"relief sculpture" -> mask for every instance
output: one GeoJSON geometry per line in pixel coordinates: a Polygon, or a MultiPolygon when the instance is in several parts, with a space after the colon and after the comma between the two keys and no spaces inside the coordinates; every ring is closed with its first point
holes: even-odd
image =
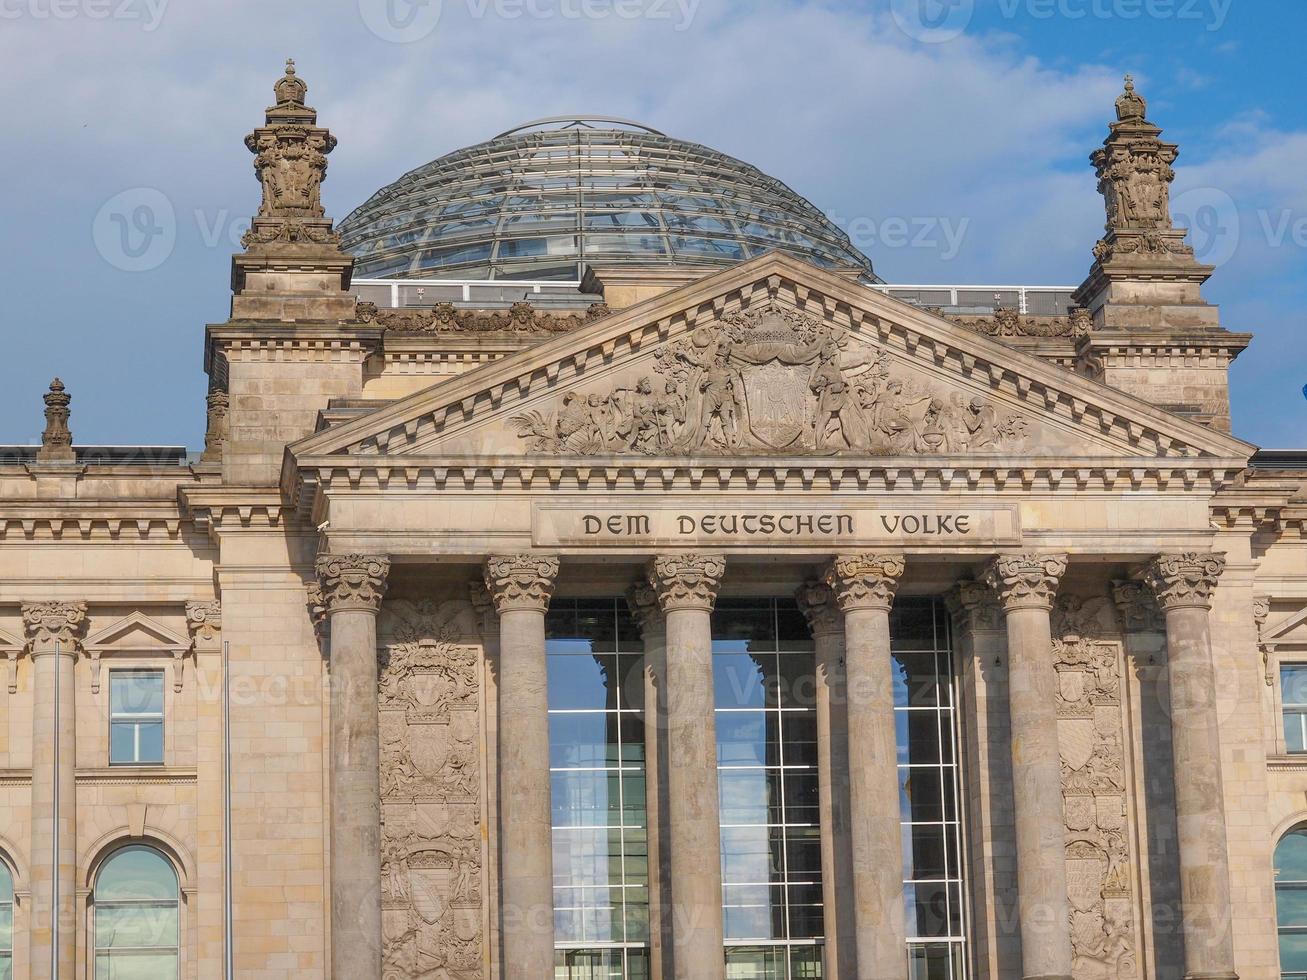
{"type": "Polygon", "coordinates": [[[483,967],[483,847],[481,829],[481,788],[479,650],[459,641],[476,630],[468,603],[396,602],[385,604],[378,688],[381,728],[383,975],[386,979],[420,977],[444,980],[480,980],[483,967]]]}
{"type": "Polygon", "coordinates": [[[607,392],[566,392],[555,412],[529,411],[509,420],[531,451],[585,456],[636,453],[647,455],[763,453],[799,454],[928,455],[955,452],[997,453],[1021,451],[1030,436],[1028,419],[1004,412],[987,397],[946,391],[909,376],[888,351],[861,341],[854,344],[840,326],[772,303],[759,310],[725,316],[665,346],[656,353],[654,373],[607,392]]]}
{"type": "Polygon", "coordinates": [[[1054,616],[1053,645],[1057,677],[1058,737],[1062,762],[1068,889],[1071,906],[1071,933],[1074,957],[1073,975],[1084,980],[1134,978],[1139,975],[1130,869],[1123,717],[1121,703],[1122,651],[1120,643],[1104,637],[1115,629],[1111,602],[1105,595],[1086,600],[1070,595],[1059,600],[1054,616]]]}

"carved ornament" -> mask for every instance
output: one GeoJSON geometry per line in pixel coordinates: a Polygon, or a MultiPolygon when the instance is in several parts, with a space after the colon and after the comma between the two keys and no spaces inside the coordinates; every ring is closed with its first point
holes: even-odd
{"type": "Polygon", "coordinates": [[[1163,611],[1191,607],[1210,609],[1212,595],[1226,566],[1225,554],[1213,553],[1186,553],[1184,554],[1159,556],[1144,569],[1142,580],[1154,593],[1163,611]]]}
{"type": "Polygon", "coordinates": [[[999,630],[1003,627],[1002,612],[995,591],[982,582],[964,581],[959,583],[945,595],[946,605],[950,613],[956,621],[972,631],[991,630],[999,630]]]}
{"type": "Polygon", "coordinates": [[[994,558],[984,573],[984,580],[997,594],[1000,603],[1005,611],[1023,608],[1041,608],[1051,610],[1059,583],[1067,568],[1068,560],[1066,555],[1049,555],[1027,554],[1002,556],[994,558]]]}
{"type": "Polygon", "coordinates": [[[63,652],[72,653],[84,634],[86,624],[87,604],[83,602],[44,601],[24,603],[20,606],[26,638],[32,651],[59,643],[63,652]]]}
{"type": "Polygon", "coordinates": [[[934,455],[952,452],[993,453],[1019,451],[1027,442],[1029,421],[1022,416],[1002,414],[988,398],[926,385],[911,378],[888,351],[871,344],[851,341],[844,330],[822,319],[771,302],[760,309],[724,316],[661,348],[655,356],[655,373],[606,393],[567,391],[555,412],[530,411],[508,419],[531,452],[588,456],[614,454],[785,454],[934,455]]]}
{"type": "Polygon", "coordinates": [[[663,611],[682,609],[712,610],[726,569],[726,561],[723,556],[710,554],[661,555],[650,562],[648,568],[648,580],[663,611]]]}
{"type": "Polygon", "coordinates": [[[213,645],[218,641],[222,628],[221,603],[216,601],[188,602],[186,606],[186,617],[188,629],[196,647],[213,645]]]}
{"type": "Polygon", "coordinates": [[[515,609],[546,610],[552,596],[560,566],[559,560],[553,557],[524,554],[509,556],[494,556],[486,559],[484,567],[485,585],[500,613],[515,609]]]}
{"type": "Polygon", "coordinates": [[[389,559],[381,556],[355,555],[323,555],[318,557],[316,567],[320,588],[317,599],[326,614],[342,611],[378,611],[384,594],[390,567],[389,559]]]}
{"type": "Polygon", "coordinates": [[[389,334],[431,335],[453,333],[477,333],[548,334],[568,332],[609,315],[612,311],[604,304],[592,304],[584,314],[568,314],[540,311],[527,302],[514,303],[508,310],[477,310],[457,308],[451,303],[439,303],[431,308],[379,308],[373,303],[362,301],[357,304],[357,318],[359,322],[380,325],[389,334]]]}
{"type": "Polygon", "coordinates": [[[811,579],[800,586],[795,595],[796,601],[809,626],[810,631],[814,637],[835,633],[841,633],[844,628],[844,616],[831,587],[824,582],[811,579]]]}
{"type": "Polygon", "coordinates": [[[651,635],[662,635],[666,628],[665,621],[656,590],[647,582],[637,582],[628,589],[626,595],[627,604],[643,636],[647,638],[651,635]]]}
{"type": "Polygon", "coordinates": [[[906,568],[905,558],[897,555],[868,554],[838,556],[827,569],[824,578],[841,610],[847,612],[854,609],[874,608],[887,610],[892,606],[899,581],[906,568]]]}

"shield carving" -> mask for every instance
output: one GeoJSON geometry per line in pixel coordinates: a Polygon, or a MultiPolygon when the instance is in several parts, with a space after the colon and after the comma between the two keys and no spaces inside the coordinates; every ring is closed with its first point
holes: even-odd
{"type": "Polygon", "coordinates": [[[447,725],[415,724],[407,727],[407,740],[410,758],[419,771],[428,778],[432,778],[440,772],[444,765],[449,753],[449,729],[447,725]]]}
{"type": "Polygon", "coordinates": [[[1058,742],[1062,759],[1072,771],[1080,771],[1092,759],[1096,737],[1092,721],[1081,719],[1061,719],[1058,729],[1058,742]]]}
{"type": "Polygon", "coordinates": [[[1079,670],[1059,670],[1057,674],[1059,685],[1059,692],[1063,700],[1068,704],[1073,705],[1078,704],[1086,695],[1084,673],[1079,670]]]}
{"type": "Polygon", "coordinates": [[[1093,798],[1085,795],[1073,796],[1069,795],[1064,797],[1064,812],[1067,829],[1076,832],[1086,832],[1093,824],[1094,816],[1093,798]]]}
{"type": "Polygon", "coordinates": [[[1087,912],[1096,907],[1102,898],[1102,891],[1106,870],[1106,860],[1099,857],[1083,856],[1067,859],[1066,864],[1068,887],[1068,897],[1073,907],[1080,912],[1087,912]]]}
{"type": "Polygon", "coordinates": [[[741,372],[749,415],[748,427],[755,439],[766,447],[776,450],[793,448],[807,430],[809,409],[808,366],[789,366],[774,360],[761,365],[744,367],[741,372]]]}

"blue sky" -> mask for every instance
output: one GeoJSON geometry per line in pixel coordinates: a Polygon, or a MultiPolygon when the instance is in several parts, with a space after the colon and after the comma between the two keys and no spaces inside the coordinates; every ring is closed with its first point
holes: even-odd
{"type": "Polygon", "coordinates": [[[5,264],[4,357],[0,359],[0,443],[37,442],[43,422],[40,395],[57,373],[73,395],[73,429],[78,443],[202,443],[205,384],[201,368],[203,325],[228,316],[230,255],[259,194],[243,136],[258,123],[285,58],[294,55],[323,121],[340,139],[324,191],[329,212],[339,219],[376,189],[421,163],[532,118],[569,112],[626,116],[740,157],[785,180],[846,227],[889,282],[1076,283],[1086,275],[1103,213],[1086,156],[1103,139],[1124,71],[1134,72],[1155,120],[1179,146],[1176,209],[1192,217],[1199,254],[1220,265],[1206,291],[1228,328],[1258,334],[1233,371],[1235,433],[1268,448],[1307,447],[1307,353],[1301,322],[1307,303],[1307,113],[1300,43],[1307,30],[1307,4],[1286,0],[880,0],[862,3],[760,0],[278,0],[0,0],[0,49],[8,95],[0,111],[9,146],[0,170],[5,264]],[[157,221],[123,227],[146,202],[157,221]],[[904,222],[922,234],[893,235],[904,222]]]}

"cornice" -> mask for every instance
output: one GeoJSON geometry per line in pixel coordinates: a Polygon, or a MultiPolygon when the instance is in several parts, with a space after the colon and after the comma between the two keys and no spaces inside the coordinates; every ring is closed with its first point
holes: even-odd
{"type": "Polygon", "coordinates": [[[774,458],[716,459],[597,457],[555,458],[542,463],[517,457],[489,457],[465,461],[443,457],[401,457],[387,459],[345,456],[303,457],[282,488],[301,514],[311,514],[317,493],[380,492],[396,489],[425,492],[518,490],[535,492],[600,490],[861,491],[986,492],[996,494],[1026,495],[1033,491],[1072,495],[1088,492],[1119,493],[1128,491],[1216,493],[1243,471],[1242,459],[1120,459],[1087,461],[1078,457],[967,463],[928,457],[857,459],[774,458]]]}
{"type": "Polygon", "coordinates": [[[380,327],[357,323],[290,323],[236,320],[206,326],[205,345],[205,370],[212,375],[215,355],[229,359],[233,352],[249,358],[316,360],[346,357],[361,360],[375,352],[381,345],[383,332],[380,327]]]}
{"type": "Polygon", "coordinates": [[[0,519],[0,540],[53,541],[136,541],[158,543],[174,543],[182,539],[183,516],[175,500],[155,501],[34,500],[4,504],[4,515],[0,519]]]}
{"type": "Polygon", "coordinates": [[[254,530],[258,531],[283,527],[290,514],[278,489],[267,489],[216,486],[212,487],[183,488],[179,493],[180,507],[192,519],[197,529],[205,533],[216,544],[222,532],[254,530]]]}

